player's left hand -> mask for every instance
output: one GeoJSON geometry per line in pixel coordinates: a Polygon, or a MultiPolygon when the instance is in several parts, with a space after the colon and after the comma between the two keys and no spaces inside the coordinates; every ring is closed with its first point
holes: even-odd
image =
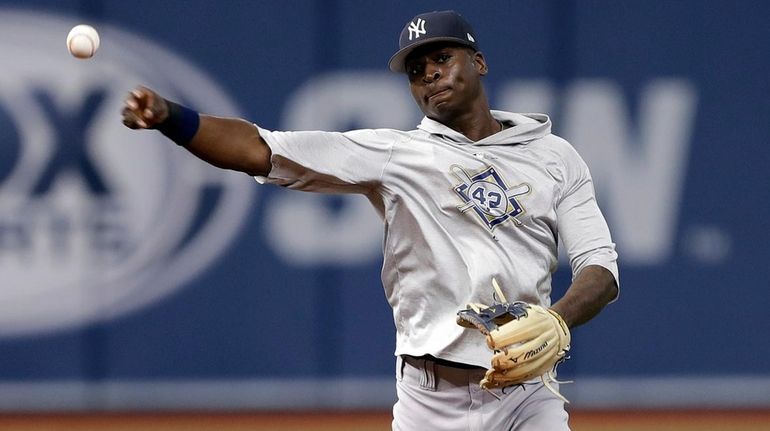
{"type": "Polygon", "coordinates": [[[462,326],[479,329],[486,337],[487,344],[494,352],[490,367],[480,384],[483,389],[497,388],[520,384],[537,377],[542,377],[544,383],[555,380],[553,372],[558,364],[565,360],[570,347],[571,336],[567,325],[555,311],[537,305],[520,302],[507,303],[497,283],[493,280],[498,297],[502,302],[487,306],[480,304],[469,304],[468,308],[458,312],[457,323],[462,326]]]}

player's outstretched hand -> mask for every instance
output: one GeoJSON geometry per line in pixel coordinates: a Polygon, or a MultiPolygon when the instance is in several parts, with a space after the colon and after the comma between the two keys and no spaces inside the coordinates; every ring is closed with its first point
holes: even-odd
{"type": "Polygon", "coordinates": [[[168,105],[166,100],[151,89],[141,86],[139,86],[130,92],[124,103],[124,107],[122,111],[122,120],[124,125],[132,129],[147,129],[154,128],[159,124],[165,120],[168,115],[168,105]]]}

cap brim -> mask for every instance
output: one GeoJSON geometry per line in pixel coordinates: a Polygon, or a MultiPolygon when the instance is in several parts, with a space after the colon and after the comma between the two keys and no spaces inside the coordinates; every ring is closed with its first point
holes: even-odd
{"type": "Polygon", "coordinates": [[[416,42],[396,52],[389,60],[388,64],[391,71],[399,73],[405,73],[405,59],[416,49],[427,44],[438,42],[453,42],[473,48],[473,46],[469,41],[454,37],[435,37],[433,38],[427,38],[418,42],[416,42]]]}

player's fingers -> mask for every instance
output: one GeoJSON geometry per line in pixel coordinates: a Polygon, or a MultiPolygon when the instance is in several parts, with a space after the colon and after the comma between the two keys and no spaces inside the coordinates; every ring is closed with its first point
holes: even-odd
{"type": "Polygon", "coordinates": [[[136,129],[147,128],[148,126],[147,122],[142,118],[132,109],[127,106],[122,110],[122,121],[124,125],[132,129],[136,129]]]}
{"type": "Polygon", "coordinates": [[[135,110],[139,108],[138,102],[133,98],[130,97],[126,99],[125,102],[126,107],[132,110],[135,110]]]}
{"type": "Polygon", "coordinates": [[[167,114],[168,109],[166,100],[152,90],[147,87],[139,86],[130,91],[125,103],[125,108],[132,113],[129,115],[124,114],[127,123],[135,126],[135,128],[151,128],[163,120],[167,114]]]}
{"type": "Polygon", "coordinates": [[[128,118],[134,118],[139,117],[139,113],[141,108],[139,103],[133,95],[129,94],[124,101],[124,105],[122,110],[122,114],[124,118],[124,120],[128,118]]]}
{"type": "Polygon", "coordinates": [[[139,100],[142,104],[146,104],[152,97],[153,91],[146,87],[142,86],[138,86],[132,90],[131,89],[130,95],[134,97],[138,102],[139,100]]]}
{"type": "Polygon", "coordinates": [[[154,91],[146,87],[139,86],[134,89],[130,91],[127,100],[132,102],[132,108],[138,110],[147,108],[155,103],[156,95],[154,91]]]}
{"type": "Polygon", "coordinates": [[[135,89],[130,91],[124,101],[124,106],[132,111],[138,115],[141,110],[144,109],[144,105],[146,104],[146,97],[139,89],[135,89]]]}

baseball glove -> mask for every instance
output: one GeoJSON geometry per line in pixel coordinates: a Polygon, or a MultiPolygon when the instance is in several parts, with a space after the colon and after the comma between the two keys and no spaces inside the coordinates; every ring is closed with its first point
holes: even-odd
{"type": "Polygon", "coordinates": [[[457,323],[463,327],[476,328],[486,335],[487,344],[494,352],[491,365],[480,384],[483,389],[499,388],[520,384],[540,376],[545,385],[559,397],[566,401],[549,383],[556,382],[554,372],[557,365],[567,359],[571,337],[568,327],[559,315],[552,310],[536,305],[523,302],[507,303],[497,282],[493,279],[493,285],[498,303],[488,306],[481,304],[468,304],[468,308],[458,312],[457,323]]]}

